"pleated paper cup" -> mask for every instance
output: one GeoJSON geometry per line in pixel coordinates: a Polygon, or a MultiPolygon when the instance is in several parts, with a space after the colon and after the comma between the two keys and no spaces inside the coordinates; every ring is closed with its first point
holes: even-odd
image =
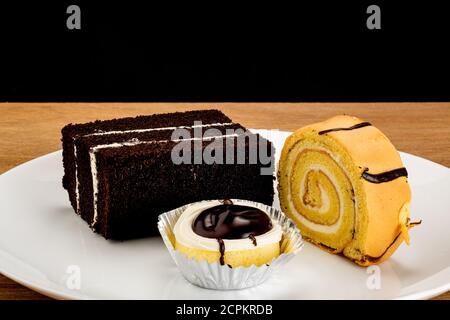
{"type": "MultiPolygon", "coordinates": [[[[160,215],[158,221],[158,228],[164,242],[177,266],[185,279],[193,284],[204,288],[220,290],[242,289],[255,286],[262,283],[266,280],[283,265],[293,258],[303,247],[303,243],[301,235],[295,224],[279,210],[263,204],[247,200],[231,199],[234,204],[254,206],[269,214],[271,218],[279,223],[282,228],[283,232],[280,248],[281,254],[269,263],[260,266],[252,265],[248,267],[243,266],[232,268],[226,265],[221,265],[218,263],[209,263],[205,260],[199,261],[194,258],[188,258],[186,255],[175,250],[175,238],[173,230],[178,219],[188,206],[193,204],[186,205],[160,215]]],[[[211,201],[201,201],[201,203],[213,202],[211,201]]]]}

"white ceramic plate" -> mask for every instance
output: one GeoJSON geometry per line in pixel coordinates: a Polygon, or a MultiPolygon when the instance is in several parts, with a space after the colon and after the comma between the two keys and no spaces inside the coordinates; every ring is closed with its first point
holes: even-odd
{"type": "MultiPolygon", "coordinates": [[[[46,295],[59,298],[124,299],[335,299],[391,299],[396,298],[421,299],[433,297],[450,289],[450,169],[418,157],[402,153],[402,158],[409,173],[409,181],[413,191],[412,219],[423,218],[423,224],[411,231],[411,246],[402,245],[390,259],[379,266],[379,270],[361,268],[343,258],[329,254],[309,244],[280,272],[260,286],[244,290],[226,291],[214,291],[195,287],[184,280],[171,259],[160,237],[122,242],[107,241],[92,232],[84,221],[74,214],[61,183],[63,170],[60,152],[55,152],[23,164],[0,176],[0,272],[12,279],[46,295]],[[380,288],[376,290],[376,282],[371,282],[374,272],[380,275],[380,288]]],[[[257,130],[274,142],[278,152],[289,133],[257,130]]]]}

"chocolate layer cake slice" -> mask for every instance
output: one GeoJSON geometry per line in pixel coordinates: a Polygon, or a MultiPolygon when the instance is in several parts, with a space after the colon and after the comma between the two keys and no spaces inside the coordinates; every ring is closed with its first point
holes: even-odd
{"type": "Polygon", "coordinates": [[[70,201],[75,211],[90,225],[93,230],[108,239],[125,239],[157,235],[157,216],[161,213],[191,202],[213,199],[238,198],[260,202],[270,205],[273,200],[273,176],[270,170],[273,163],[273,148],[271,143],[257,135],[253,135],[240,125],[234,123],[219,110],[206,110],[118,119],[74,125],[70,124],[62,129],[64,175],[63,186],[68,190],[70,201]],[[268,155],[270,161],[260,157],[261,153],[268,155]],[[268,169],[270,174],[261,174],[263,168],[268,169]]]}

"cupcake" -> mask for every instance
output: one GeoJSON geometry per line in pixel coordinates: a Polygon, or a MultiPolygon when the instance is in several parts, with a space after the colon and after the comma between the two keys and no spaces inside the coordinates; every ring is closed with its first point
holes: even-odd
{"type": "Polygon", "coordinates": [[[255,206],[245,205],[236,205],[228,200],[223,202],[215,201],[194,204],[188,207],[178,220],[174,227],[175,243],[175,250],[199,261],[205,260],[211,263],[218,263],[232,267],[247,266],[254,264],[258,266],[268,263],[280,255],[280,244],[282,236],[282,229],[278,222],[270,218],[268,214],[255,206]]]}
{"type": "Polygon", "coordinates": [[[243,200],[213,200],[194,203],[161,215],[159,221],[159,230],[171,254],[183,275],[189,281],[199,286],[214,289],[239,289],[256,285],[267,279],[273,270],[290,259],[302,246],[301,236],[294,223],[278,210],[262,204],[243,200]]]}

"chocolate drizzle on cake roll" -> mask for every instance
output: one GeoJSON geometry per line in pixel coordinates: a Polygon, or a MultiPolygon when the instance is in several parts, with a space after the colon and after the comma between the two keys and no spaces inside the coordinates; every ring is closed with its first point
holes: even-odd
{"type": "Polygon", "coordinates": [[[363,122],[346,128],[334,128],[320,131],[318,134],[321,135],[331,132],[340,131],[348,131],[372,125],[371,123],[367,122],[363,122]]]}
{"type": "Polygon", "coordinates": [[[220,264],[224,265],[224,259],[225,247],[223,239],[242,239],[249,238],[253,245],[257,246],[256,237],[266,233],[272,229],[272,222],[269,216],[264,212],[258,208],[240,205],[228,204],[222,204],[217,206],[211,207],[201,212],[195,220],[192,227],[194,232],[198,235],[208,238],[216,238],[219,244],[220,264]]]}
{"type": "Polygon", "coordinates": [[[363,171],[362,176],[366,181],[373,183],[382,183],[391,181],[403,176],[408,177],[408,174],[406,168],[402,167],[397,169],[377,174],[372,174],[368,173],[369,169],[367,168],[363,171]]]}

